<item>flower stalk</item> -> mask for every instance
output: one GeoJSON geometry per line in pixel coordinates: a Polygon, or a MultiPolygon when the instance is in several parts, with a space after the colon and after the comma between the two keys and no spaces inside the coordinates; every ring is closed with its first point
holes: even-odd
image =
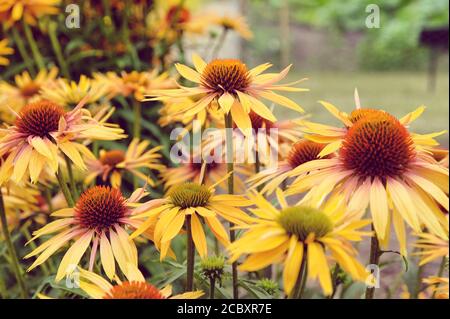
{"type": "MultiPolygon", "coordinates": [[[[234,168],[233,145],[233,137],[232,124],[233,122],[231,112],[228,112],[225,116],[226,143],[226,154],[227,170],[228,178],[227,182],[229,194],[234,194],[234,168]]],[[[238,300],[238,278],[237,263],[236,261],[232,263],[232,271],[233,293],[233,298],[238,300]]],[[[233,228],[234,224],[230,222],[229,226],[230,228],[229,233],[231,242],[234,242],[236,238],[235,231],[233,228]]]]}
{"type": "Polygon", "coordinates": [[[70,191],[67,185],[67,183],[63,173],[61,169],[59,166],[58,171],[56,174],[57,179],[62,192],[66,200],[69,207],[73,207],[75,204],[74,200],[70,191]]]}
{"type": "Polygon", "coordinates": [[[6,212],[4,204],[3,195],[0,188],[0,220],[2,228],[3,235],[9,252],[10,253],[11,263],[20,290],[21,298],[25,299],[28,298],[28,295],[20,266],[17,255],[17,253],[14,246],[9,232],[8,227],[6,216],[6,212]]]}
{"type": "Polygon", "coordinates": [[[194,276],[195,254],[195,249],[192,236],[191,220],[191,216],[186,216],[186,223],[187,245],[187,272],[186,291],[193,291],[194,285],[193,286],[194,280],[194,276]]]}
{"type": "MultiPolygon", "coordinates": [[[[376,233],[371,238],[370,255],[369,260],[369,264],[372,265],[379,265],[379,263],[382,252],[381,253],[379,242],[376,233]]],[[[366,289],[365,295],[365,299],[373,299],[374,297],[375,291],[375,287],[369,286],[366,289]]],[[[372,223],[372,231],[374,231],[374,226],[372,223]]]]}
{"type": "Polygon", "coordinates": [[[28,42],[30,45],[32,53],[33,56],[37,66],[39,70],[45,69],[45,66],[44,61],[36,41],[34,38],[32,31],[28,24],[23,20],[24,31],[28,42]]]}

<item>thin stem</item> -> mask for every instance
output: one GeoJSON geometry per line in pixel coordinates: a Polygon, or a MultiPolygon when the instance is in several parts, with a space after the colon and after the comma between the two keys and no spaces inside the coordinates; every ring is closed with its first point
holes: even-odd
{"type": "Polygon", "coordinates": [[[307,264],[307,252],[305,247],[305,251],[303,253],[302,259],[297,279],[293,289],[288,297],[290,299],[301,299],[304,289],[306,285],[307,278],[307,270],[306,272],[307,264]]]}
{"type": "Polygon", "coordinates": [[[228,32],[228,30],[227,28],[223,28],[222,32],[217,41],[215,46],[213,48],[211,55],[211,60],[216,59],[218,56],[218,54],[223,45],[225,41],[226,36],[228,32]]]}
{"type": "MultiPolygon", "coordinates": [[[[442,276],[444,272],[446,261],[447,260],[445,256],[442,259],[437,275],[437,277],[442,277],[442,276]]],[[[436,283],[435,286],[435,290],[434,290],[432,295],[432,299],[435,299],[437,291],[440,285],[440,283],[436,283]]]]}
{"type": "Polygon", "coordinates": [[[50,189],[44,185],[42,185],[43,187],[43,191],[48,208],[48,212],[50,215],[53,211],[52,197],[51,194],[50,189]]]}
{"type": "Polygon", "coordinates": [[[32,31],[29,26],[24,19],[23,23],[25,34],[27,40],[30,45],[33,56],[35,61],[37,65],[40,70],[45,69],[45,65],[43,61],[43,59],[37,44],[34,38],[32,31]]]}
{"type": "Polygon", "coordinates": [[[7,223],[6,214],[1,187],[0,189],[0,219],[5,242],[9,251],[11,259],[11,263],[19,286],[22,298],[24,299],[28,298],[28,296],[25,284],[20,266],[15,248],[11,239],[7,223]]]}
{"type": "Polygon", "coordinates": [[[186,291],[193,291],[194,276],[194,272],[195,254],[194,245],[192,236],[191,221],[191,216],[187,215],[186,217],[186,221],[187,243],[187,272],[186,291]]]}
{"type": "Polygon", "coordinates": [[[141,102],[137,101],[133,96],[132,104],[133,102],[134,121],[133,126],[133,136],[136,138],[140,139],[141,135],[141,125],[142,107],[141,102]]]}
{"type": "Polygon", "coordinates": [[[332,274],[332,280],[333,290],[332,294],[327,298],[332,299],[333,299],[337,291],[337,288],[339,284],[339,280],[338,276],[340,271],[340,265],[336,263],[335,268],[332,274]]]}
{"type": "MultiPolygon", "coordinates": [[[[234,166],[233,145],[232,116],[230,111],[225,116],[226,142],[226,151],[227,173],[229,174],[228,181],[228,193],[233,195],[234,191],[234,166]]],[[[232,263],[232,271],[233,293],[233,299],[239,299],[238,290],[238,278],[237,263],[236,261],[232,263]]],[[[230,236],[230,241],[234,242],[236,238],[235,231],[233,228],[234,224],[230,222],[229,226],[230,228],[229,232],[230,236]]]]}
{"type": "Polygon", "coordinates": [[[36,70],[33,65],[32,60],[28,54],[23,41],[20,34],[19,33],[18,28],[12,28],[12,32],[15,44],[16,44],[20,54],[26,65],[28,70],[33,77],[36,75],[36,70]]]}
{"type": "Polygon", "coordinates": [[[60,44],[58,40],[56,32],[57,26],[56,22],[52,21],[49,25],[49,35],[52,47],[54,51],[62,72],[65,78],[70,79],[70,75],[68,67],[66,63],[66,61],[63,56],[60,44]]]}
{"type": "Polygon", "coordinates": [[[8,297],[7,289],[5,284],[4,279],[2,275],[0,275],[0,298],[3,299],[7,299],[8,297]]]}
{"type": "Polygon", "coordinates": [[[64,176],[60,165],[59,167],[56,176],[62,192],[66,200],[69,207],[73,207],[75,203],[67,185],[67,183],[64,176]]]}
{"type": "Polygon", "coordinates": [[[73,171],[71,160],[65,155],[64,155],[66,163],[69,179],[70,186],[72,195],[72,197],[74,200],[74,201],[78,200],[79,195],[78,192],[76,185],[74,176],[73,171]]]}
{"type": "MultiPolygon", "coordinates": [[[[379,242],[376,233],[371,238],[370,254],[369,263],[370,265],[374,265],[378,266],[381,255],[381,251],[379,246],[379,242]]],[[[375,287],[367,287],[366,290],[365,295],[365,299],[373,299],[374,297],[375,291],[375,287]]],[[[374,232],[374,227],[372,223],[372,229],[374,232]]]]}
{"type": "Polygon", "coordinates": [[[215,280],[212,276],[210,279],[210,290],[209,299],[213,299],[215,298],[214,293],[215,295],[215,280]]]}

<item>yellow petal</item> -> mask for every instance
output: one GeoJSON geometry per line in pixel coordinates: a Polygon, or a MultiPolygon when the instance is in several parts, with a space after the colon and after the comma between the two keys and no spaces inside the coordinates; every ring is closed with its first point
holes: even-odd
{"type": "Polygon", "coordinates": [[[285,262],[283,274],[283,281],[285,293],[288,295],[290,294],[297,280],[303,258],[304,247],[302,243],[298,241],[297,237],[294,234],[290,239],[288,253],[285,262]]]}
{"type": "Polygon", "coordinates": [[[191,81],[196,83],[200,83],[201,79],[201,75],[197,72],[192,69],[191,68],[181,64],[177,63],[175,66],[178,72],[185,78],[191,81]]]}
{"type": "Polygon", "coordinates": [[[205,258],[207,255],[207,247],[206,238],[203,229],[203,227],[200,221],[196,215],[197,214],[192,214],[191,217],[191,227],[192,237],[196,248],[201,258],[205,258]]]}

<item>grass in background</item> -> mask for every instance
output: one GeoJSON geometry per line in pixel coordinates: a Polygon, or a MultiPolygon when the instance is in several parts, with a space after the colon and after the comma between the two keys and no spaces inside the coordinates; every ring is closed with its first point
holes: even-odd
{"type": "MultiPolygon", "coordinates": [[[[324,100],[333,104],[342,110],[349,112],[355,107],[353,93],[357,86],[363,107],[380,108],[400,117],[413,110],[420,105],[424,105],[428,108],[421,117],[411,125],[413,131],[420,133],[429,133],[449,129],[449,82],[448,73],[442,73],[438,75],[436,90],[432,93],[427,91],[427,73],[403,72],[331,73],[311,73],[307,74],[297,74],[290,77],[290,80],[306,77],[310,79],[303,83],[303,87],[309,88],[311,92],[291,94],[291,97],[297,101],[312,117],[313,121],[329,124],[339,124],[317,101],[324,100]]],[[[284,108],[278,108],[276,114],[281,119],[299,115],[284,108]]],[[[438,138],[443,146],[448,147],[449,141],[448,133],[438,138]]]]}

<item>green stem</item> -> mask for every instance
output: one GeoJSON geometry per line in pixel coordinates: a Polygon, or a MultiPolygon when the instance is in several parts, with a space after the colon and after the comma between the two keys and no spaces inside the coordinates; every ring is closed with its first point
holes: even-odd
{"type": "Polygon", "coordinates": [[[215,299],[215,278],[211,277],[210,278],[210,290],[209,299],[215,299]]]}
{"type": "Polygon", "coordinates": [[[338,263],[337,265],[336,263],[335,268],[332,274],[332,280],[333,290],[332,294],[327,298],[332,299],[333,299],[337,291],[337,288],[339,284],[339,280],[338,276],[340,271],[340,267],[338,263]]]}
{"type": "Polygon", "coordinates": [[[51,21],[49,25],[49,35],[51,43],[52,46],[61,69],[61,71],[65,78],[70,79],[70,75],[68,67],[66,63],[66,61],[63,56],[60,44],[58,40],[56,32],[57,26],[56,22],[52,21],[51,21]]]}
{"type": "Polygon", "coordinates": [[[62,192],[66,200],[69,207],[74,207],[75,202],[74,201],[72,196],[67,185],[67,183],[64,176],[60,165],[59,167],[56,176],[62,192]]]}
{"type": "Polygon", "coordinates": [[[24,299],[28,298],[28,296],[25,284],[20,266],[18,259],[17,254],[10,236],[7,223],[6,214],[1,187],[0,190],[0,219],[2,227],[2,230],[6,244],[10,254],[12,267],[16,277],[21,293],[21,297],[24,299]]]}
{"type": "Polygon", "coordinates": [[[8,297],[7,289],[4,281],[3,274],[0,274],[0,299],[7,299],[8,297]]]}
{"type": "Polygon", "coordinates": [[[48,212],[50,215],[53,211],[52,197],[51,194],[50,189],[44,185],[42,185],[45,198],[48,208],[48,212]]]}
{"type": "Polygon", "coordinates": [[[36,64],[40,70],[45,69],[45,63],[44,65],[43,59],[33,35],[32,31],[28,24],[23,19],[23,23],[25,34],[27,40],[30,45],[33,56],[36,63],[36,64]]]}
{"type": "Polygon", "coordinates": [[[191,221],[191,216],[187,215],[186,217],[186,221],[187,243],[187,272],[186,291],[193,291],[194,275],[195,253],[195,249],[192,236],[191,221]]]}
{"type": "Polygon", "coordinates": [[[26,65],[28,70],[33,78],[36,74],[36,71],[32,62],[32,60],[28,54],[23,41],[19,32],[17,28],[12,28],[12,32],[15,44],[16,44],[20,54],[26,65]]]}
{"type": "Polygon", "coordinates": [[[69,180],[72,196],[72,198],[75,200],[73,201],[77,201],[79,196],[78,191],[75,180],[73,172],[72,163],[70,159],[65,155],[65,159],[67,167],[68,172],[69,180]]]}
{"type": "MultiPolygon", "coordinates": [[[[437,277],[442,277],[443,273],[444,273],[445,265],[447,260],[445,256],[442,259],[437,275],[437,277]]],[[[437,283],[436,285],[435,283],[435,290],[434,290],[432,295],[432,299],[435,299],[436,295],[436,290],[439,288],[440,284],[441,283],[437,283]]]]}
{"type": "Polygon", "coordinates": [[[211,60],[216,59],[218,56],[218,54],[223,45],[225,41],[226,36],[228,32],[228,30],[227,28],[223,28],[222,32],[218,39],[216,44],[213,49],[211,55],[211,60]]]}
{"type": "Polygon", "coordinates": [[[133,106],[134,117],[133,130],[133,136],[136,138],[140,139],[141,135],[141,125],[142,107],[141,102],[137,101],[134,97],[131,98],[133,98],[132,102],[133,106]]]}
{"type": "Polygon", "coordinates": [[[290,299],[301,299],[306,285],[307,277],[307,252],[306,247],[303,253],[303,254],[301,263],[298,276],[295,284],[293,289],[288,297],[290,299]]]}
{"type": "MultiPolygon", "coordinates": [[[[231,112],[228,112],[225,116],[226,140],[226,151],[227,173],[229,174],[228,181],[228,193],[233,195],[234,191],[234,164],[233,139],[232,141],[233,135],[232,124],[233,122],[231,112]]],[[[239,299],[238,290],[238,278],[237,263],[236,261],[232,263],[232,271],[233,293],[233,299],[239,299]]],[[[234,242],[236,238],[235,230],[233,228],[234,224],[230,222],[230,231],[229,229],[230,237],[230,241],[234,242]]]]}
{"type": "MultiPolygon", "coordinates": [[[[369,262],[370,265],[374,265],[378,266],[379,264],[380,259],[381,255],[382,254],[379,245],[379,243],[376,232],[372,238],[371,239],[370,253],[369,262]]],[[[375,294],[375,287],[367,287],[366,290],[365,295],[365,299],[373,299],[375,294]]],[[[372,229],[374,232],[374,227],[372,223],[372,229]]]]}

